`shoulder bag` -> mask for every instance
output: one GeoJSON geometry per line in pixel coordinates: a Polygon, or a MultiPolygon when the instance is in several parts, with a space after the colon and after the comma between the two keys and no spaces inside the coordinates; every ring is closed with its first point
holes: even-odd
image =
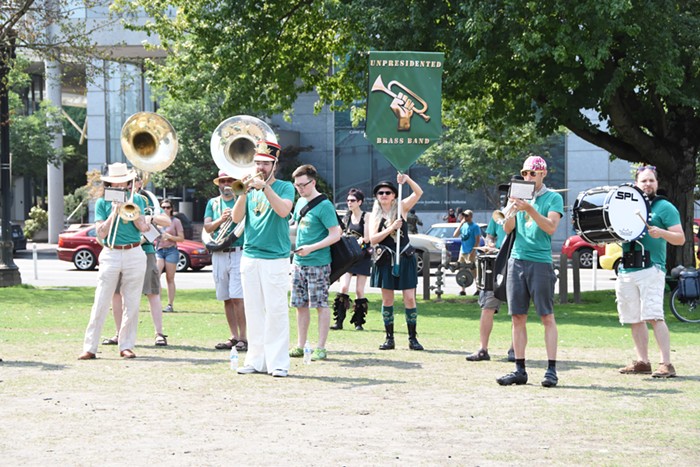
{"type": "MultiPolygon", "coordinates": [[[[330,246],[332,260],[331,265],[330,283],[335,282],[353,266],[364,258],[365,254],[357,238],[351,235],[341,235],[340,240],[330,246]]],[[[299,213],[299,219],[304,218],[302,217],[322,201],[328,198],[325,195],[321,194],[309,202],[299,213]]],[[[336,214],[341,228],[344,228],[344,223],[336,214]]]]}

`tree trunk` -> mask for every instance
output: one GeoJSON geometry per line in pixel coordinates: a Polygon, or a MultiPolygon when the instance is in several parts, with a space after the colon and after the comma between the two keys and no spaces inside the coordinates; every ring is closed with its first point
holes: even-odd
{"type": "Polygon", "coordinates": [[[679,211],[686,241],[682,247],[677,247],[669,244],[667,252],[667,269],[669,270],[676,265],[695,266],[693,222],[694,216],[694,192],[696,181],[695,157],[691,155],[694,151],[687,148],[683,156],[676,158],[676,169],[672,174],[659,173],[659,189],[664,190],[669,200],[679,211]]]}

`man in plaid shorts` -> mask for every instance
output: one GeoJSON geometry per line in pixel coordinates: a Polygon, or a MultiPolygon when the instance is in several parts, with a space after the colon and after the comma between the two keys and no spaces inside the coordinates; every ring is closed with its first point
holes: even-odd
{"type": "Polygon", "coordinates": [[[328,292],[330,285],[331,259],[330,246],[339,240],[342,232],[333,204],[328,199],[312,204],[310,208],[303,209],[321,194],[316,189],[317,170],[311,165],[307,164],[299,167],[293,173],[294,185],[300,197],[295,206],[293,220],[298,223],[292,276],[291,305],[297,308],[298,342],[296,347],[290,350],[289,357],[303,357],[303,345],[307,339],[310,317],[310,308],[315,307],[318,311],[318,324],[319,332],[318,343],[311,360],[324,360],[327,356],[325,346],[330,326],[330,309],[328,303],[328,292]]]}

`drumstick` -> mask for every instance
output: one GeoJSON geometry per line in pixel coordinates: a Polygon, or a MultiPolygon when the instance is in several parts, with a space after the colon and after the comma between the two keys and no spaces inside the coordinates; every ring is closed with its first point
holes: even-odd
{"type": "Polygon", "coordinates": [[[646,219],[641,215],[641,211],[640,210],[636,210],[635,214],[642,220],[647,228],[648,230],[651,226],[646,222],[646,219]]]}

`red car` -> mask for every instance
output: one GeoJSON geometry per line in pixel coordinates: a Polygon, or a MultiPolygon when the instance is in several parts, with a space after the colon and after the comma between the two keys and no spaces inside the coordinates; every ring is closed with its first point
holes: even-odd
{"type": "MultiPolygon", "coordinates": [[[[76,268],[80,270],[93,270],[98,264],[98,258],[103,246],[98,243],[93,223],[88,225],[73,225],[59,235],[57,254],[59,260],[73,262],[76,268]]],[[[177,271],[182,272],[190,268],[197,271],[211,264],[211,255],[202,243],[188,240],[178,243],[179,259],[177,266],[177,271]]]]}
{"type": "Polygon", "coordinates": [[[562,247],[561,253],[571,259],[573,256],[574,252],[579,251],[579,266],[582,268],[591,268],[593,264],[593,251],[596,250],[599,258],[605,254],[605,244],[595,245],[587,242],[578,235],[573,235],[566,240],[562,247]]]}

